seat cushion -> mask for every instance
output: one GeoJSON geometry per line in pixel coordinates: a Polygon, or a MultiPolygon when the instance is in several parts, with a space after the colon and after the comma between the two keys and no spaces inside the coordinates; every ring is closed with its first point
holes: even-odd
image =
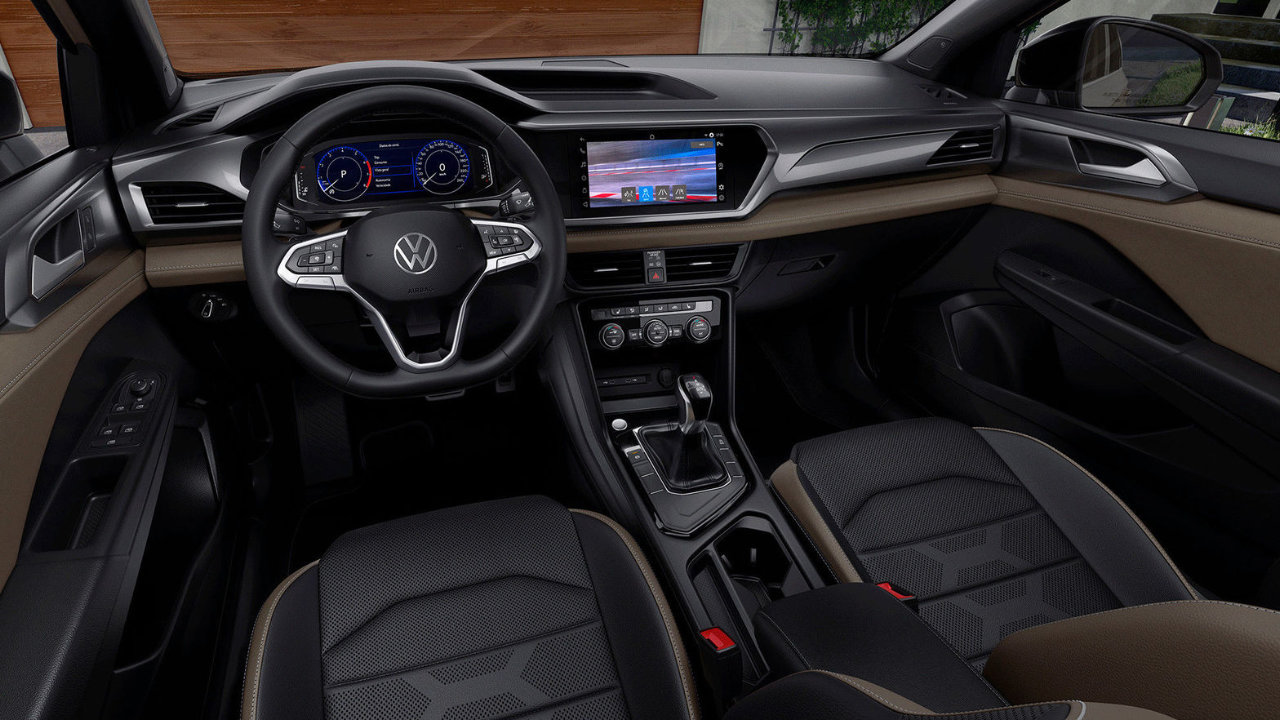
{"type": "Polygon", "coordinates": [[[725,716],[725,720],[924,720],[944,717],[950,720],[1086,720],[1172,720],[1168,716],[1144,709],[1120,705],[1074,701],[1059,701],[983,709],[966,712],[943,713],[860,678],[822,671],[806,671],[791,675],[764,687],[737,703],[725,716]]]}
{"type": "Polygon", "coordinates": [[[566,509],[545,498],[528,497],[453,508],[384,523],[343,535],[318,562],[292,575],[268,601],[259,618],[247,671],[243,717],[251,720],[302,717],[335,720],[415,718],[689,718],[696,712],[689,666],[668,606],[635,544],[616,524],[600,516],[566,509]]]}
{"type": "Polygon", "coordinates": [[[1002,637],[1037,624],[1129,605],[1195,598],[1194,592],[1156,542],[1119,499],[1071,460],[1033,438],[1005,431],[971,428],[950,420],[927,418],[860,428],[800,443],[773,479],[774,486],[841,581],[890,582],[917,595],[920,616],[978,669],[1002,637]]]}

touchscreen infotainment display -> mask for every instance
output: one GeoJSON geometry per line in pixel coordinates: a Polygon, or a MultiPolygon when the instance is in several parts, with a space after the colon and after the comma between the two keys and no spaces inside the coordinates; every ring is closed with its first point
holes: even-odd
{"type": "Polygon", "coordinates": [[[722,202],[718,173],[716,141],[709,138],[587,142],[587,197],[591,208],[701,203],[722,202]]]}

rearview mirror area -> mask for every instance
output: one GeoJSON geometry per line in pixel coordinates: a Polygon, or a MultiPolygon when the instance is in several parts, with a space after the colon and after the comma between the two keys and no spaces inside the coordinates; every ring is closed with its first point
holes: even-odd
{"type": "Polygon", "coordinates": [[[1178,29],[1156,23],[1126,18],[1107,17],[1086,19],[1070,23],[1045,34],[1021,51],[1015,78],[1018,87],[1039,90],[1037,102],[1109,114],[1155,117],[1193,113],[1208,101],[1223,79],[1222,61],[1218,51],[1209,44],[1178,29]]]}

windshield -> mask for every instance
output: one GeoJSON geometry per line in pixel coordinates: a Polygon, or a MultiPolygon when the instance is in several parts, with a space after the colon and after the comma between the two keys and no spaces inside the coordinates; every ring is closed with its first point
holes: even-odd
{"type": "Polygon", "coordinates": [[[338,62],[383,59],[444,60],[546,56],[720,54],[794,54],[859,57],[875,54],[897,43],[952,0],[609,0],[542,0],[494,0],[473,3],[466,0],[319,0],[302,5],[271,0],[150,0],[156,22],[175,70],[188,75],[215,75],[311,67],[338,62]]]}

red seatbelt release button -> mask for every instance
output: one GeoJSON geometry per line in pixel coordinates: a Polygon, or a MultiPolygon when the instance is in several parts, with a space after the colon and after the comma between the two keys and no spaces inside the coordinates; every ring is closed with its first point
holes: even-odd
{"type": "Polygon", "coordinates": [[[701,636],[710,646],[717,653],[732,649],[736,646],[735,641],[719,627],[711,627],[700,632],[701,636]]]}
{"type": "Polygon", "coordinates": [[[889,582],[881,582],[876,585],[897,599],[905,602],[917,599],[914,595],[896,586],[889,582]]]}

